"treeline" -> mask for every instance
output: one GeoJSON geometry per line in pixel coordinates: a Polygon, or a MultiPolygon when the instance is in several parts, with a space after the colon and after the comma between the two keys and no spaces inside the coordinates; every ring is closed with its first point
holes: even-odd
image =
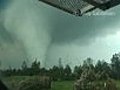
{"type": "Polygon", "coordinates": [[[20,69],[17,69],[13,68],[15,69],[10,68],[3,71],[1,72],[5,75],[3,76],[31,76],[36,75],[45,76],[49,76],[54,80],[73,80],[78,79],[81,75],[81,74],[87,70],[93,71],[91,72],[97,76],[100,76],[100,79],[103,80],[107,79],[108,77],[111,78],[118,80],[120,80],[120,54],[114,54],[111,59],[111,61],[112,62],[108,63],[105,61],[97,60],[99,61],[95,64],[93,64],[94,59],[88,58],[85,60],[84,61],[82,65],[80,64],[79,66],[75,66],[73,71],[69,65],[67,65],[64,67],[63,68],[62,61],[63,60],[59,59],[59,66],[53,66],[53,67],[49,69],[43,68],[40,67],[40,62],[36,60],[33,61],[35,62],[32,62],[31,66],[28,67],[27,63],[28,62],[24,61],[23,62],[20,69]]]}

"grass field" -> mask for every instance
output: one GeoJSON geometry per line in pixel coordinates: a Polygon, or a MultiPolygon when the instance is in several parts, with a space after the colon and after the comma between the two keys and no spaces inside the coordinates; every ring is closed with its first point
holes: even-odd
{"type": "MultiPolygon", "coordinates": [[[[51,90],[73,90],[73,85],[74,81],[58,81],[56,82],[52,82],[52,86],[51,90]]],[[[14,90],[18,90],[15,88],[18,87],[18,83],[22,80],[26,79],[27,78],[31,78],[29,77],[21,76],[17,76],[15,77],[11,77],[5,78],[3,79],[8,86],[10,87],[14,87],[14,90]]],[[[117,86],[119,89],[120,90],[120,81],[116,81],[117,86]]]]}
{"type": "MultiPolygon", "coordinates": [[[[53,90],[73,90],[73,83],[75,82],[71,81],[64,81],[60,82],[54,82],[52,89],[53,90]]],[[[116,81],[117,86],[118,90],[120,90],[120,81],[116,81]]]]}
{"type": "Polygon", "coordinates": [[[71,81],[60,81],[62,82],[58,81],[60,82],[53,82],[52,87],[52,89],[50,90],[73,90],[73,83],[75,82],[71,81]]]}

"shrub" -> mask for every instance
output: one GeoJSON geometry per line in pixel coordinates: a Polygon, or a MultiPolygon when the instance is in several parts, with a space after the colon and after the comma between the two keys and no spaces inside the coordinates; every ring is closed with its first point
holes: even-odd
{"type": "Polygon", "coordinates": [[[51,88],[51,79],[49,77],[43,76],[45,77],[34,76],[28,79],[24,80],[22,80],[19,84],[19,86],[18,90],[47,90],[51,88]]]}

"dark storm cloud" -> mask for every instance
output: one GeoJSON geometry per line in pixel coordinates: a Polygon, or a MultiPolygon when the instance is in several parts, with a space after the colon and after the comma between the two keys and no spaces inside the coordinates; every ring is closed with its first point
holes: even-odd
{"type": "Polygon", "coordinates": [[[4,25],[4,19],[6,18],[5,15],[7,15],[3,12],[7,10],[9,6],[12,1],[13,0],[0,0],[0,62],[2,62],[2,66],[0,68],[8,68],[10,66],[14,67],[18,67],[21,65],[19,64],[18,66],[18,63],[20,63],[24,60],[26,60],[27,56],[26,51],[25,51],[23,43],[19,40],[18,40],[16,36],[9,31],[11,30],[7,30],[5,26],[4,25]]]}
{"type": "Polygon", "coordinates": [[[4,16],[3,11],[7,8],[8,4],[8,2],[9,4],[11,0],[0,0],[0,45],[5,42],[8,43],[13,43],[14,41],[14,40],[12,36],[5,28],[3,24],[4,20],[4,16]]]}
{"type": "Polygon", "coordinates": [[[5,9],[8,4],[10,1],[11,0],[0,0],[0,10],[3,9],[5,9]]]}
{"type": "MultiPolygon", "coordinates": [[[[48,5],[44,4],[39,5],[37,0],[13,0],[13,4],[8,8],[7,9],[5,16],[5,23],[1,18],[3,14],[0,14],[1,15],[0,20],[0,26],[0,43],[6,45],[6,47],[2,46],[0,47],[3,47],[3,51],[0,50],[0,59],[9,65],[10,64],[15,64],[16,66],[22,62],[24,56],[24,61],[28,55],[29,57],[29,55],[34,57],[39,56],[38,59],[44,59],[40,61],[42,61],[47,58],[50,59],[46,56],[54,57],[55,57],[56,53],[60,54],[57,52],[57,48],[53,47],[51,50],[51,46],[55,44],[64,44],[60,46],[66,47],[63,45],[67,43],[70,43],[75,44],[74,41],[78,40],[77,41],[76,43],[85,45],[86,43],[91,42],[91,39],[98,37],[107,36],[105,35],[113,33],[112,34],[116,32],[116,30],[111,30],[107,29],[107,31],[105,28],[112,28],[116,25],[119,20],[120,16],[119,15],[120,13],[118,12],[119,8],[112,10],[111,11],[116,13],[116,15],[110,16],[93,16],[87,17],[89,16],[76,17],[65,13],[57,9],[51,7],[51,9],[48,5]],[[52,53],[49,51],[56,50],[53,54],[53,56],[50,56],[48,52],[52,53]],[[6,29],[2,24],[3,22],[7,28],[7,31],[6,29]],[[17,36],[21,42],[16,39],[17,36]]],[[[9,0],[0,0],[0,8],[7,7],[8,4],[5,2],[9,0]]],[[[62,52],[64,55],[64,49],[66,48],[63,48],[62,52]]],[[[67,51],[72,47],[69,48],[65,50],[67,51]]],[[[53,64],[55,62],[49,61],[53,64]]],[[[48,61],[46,60],[46,62],[50,62],[48,61]]]]}
{"type": "Polygon", "coordinates": [[[11,36],[10,32],[7,31],[4,27],[5,26],[0,25],[0,43],[4,43],[2,41],[6,42],[7,43],[14,43],[14,39],[12,35],[11,36]]]}
{"type": "Polygon", "coordinates": [[[5,28],[1,22],[0,27],[0,60],[2,63],[2,68],[8,68],[10,66],[14,67],[18,67],[21,66],[17,64],[20,63],[24,60],[26,60],[27,56],[26,52],[24,48],[24,45],[19,41],[18,40],[16,37],[7,30],[5,28]]]}
{"type": "Polygon", "coordinates": [[[80,44],[84,44],[84,42],[90,42],[88,41],[92,38],[104,36],[108,34],[114,33],[117,31],[115,30],[111,30],[113,31],[103,29],[106,28],[111,28],[115,26],[113,25],[116,25],[119,20],[117,19],[120,17],[119,15],[120,13],[118,11],[119,8],[111,10],[109,10],[111,11],[107,13],[111,13],[111,12],[115,14],[116,15],[111,16],[107,15],[103,16],[93,16],[87,17],[89,16],[78,17],[67,15],[63,15],[59,13],[56,17],[56,18],[53,19],[55,23],[53,24],[54,26],[54,32],[52,34],[52,39],[53,37],[52,42],[55,43],[62,44],[69,43],[77,39],[79,39],[80,44]]]}

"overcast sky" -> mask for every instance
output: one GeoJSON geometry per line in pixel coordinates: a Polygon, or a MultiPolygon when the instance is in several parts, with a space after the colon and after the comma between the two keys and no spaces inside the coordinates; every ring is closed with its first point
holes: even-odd
{"type": "MultiPolygon", "coordinates": [[[[0,0],[0,59],[2,63],[3,68],[11,66],[16,67],[20,67],[21,63],[25,60],[27,60],[29,64],[30,63],[36,58],[41,61],[41,65],[44,66],[46,63],[46,67],[49,67],[53,65],[58,65],[58,60],[61,56],[63,64],[69,64],[72,66],[80,64],[80,63],[88,57],[92,58],[96,61],[100,59],[101,60],[105,60],[110,63],[110,59],[114,53],[118,53],[120,50],[120,41],[119,43],[120,35],[120,6],[118,6],[107,11],[106,14],[113,13],[113,15],[102,15],[94,16],[96,15],[88,16],[86,15],[81,17],[77,17],[66,13],[57,9],[47,5],[41,2],[38,2],[38,0],[0,0]]],[[[96,10],[97,13],[100,10],[96,10]]]]}

